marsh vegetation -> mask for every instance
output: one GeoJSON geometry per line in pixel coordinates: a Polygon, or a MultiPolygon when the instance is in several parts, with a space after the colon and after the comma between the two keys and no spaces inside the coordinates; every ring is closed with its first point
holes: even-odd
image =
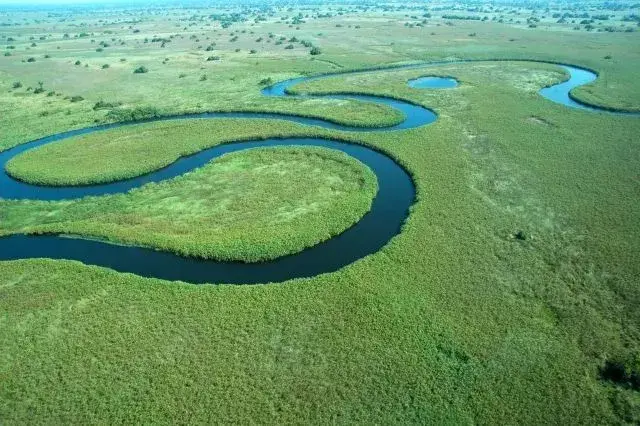
{"type": "MultiPolygon", "coordinates": [[[[142,124],[54,143],[15,158],[8,172],[26,181],[56,185],[112,181],[158,169],[178,157],[219,143],[248,138],[299,136],[335,137],[383,150],[408,169],[415,181],[417,197],[402,232],[380,251],[334,273],[273,285],[245,287],[192,285],[144,278],[69,261],[35,260],[0,262],[1,369],[0,417],[7,422],[174,422],[188,414],[191,422],[209,422],[482,423],[637,423],[640,419],[640,398],[637,387],[640,340],[639,290],[640,216],[638,189],[640,119],[572,110],[542,99],[537,90],[567,78],[562,69],[552,64],[489,61],[410,70],[383,70],[389,64],[458,59],[534,59],[571,63],[597,70],[598,80],[571,93],[578,99],[607,107],[640,111],[638,9],[632,1],[559,4],[494,3],[230,5],[202,8],[123,8],[106,13],[93,9],[3,9],[0,66],[1,150],[50,134],[100,124],[203,111],[268,111],[313,116],[358,126],[397,124],[403,117],[385,107],[347,100],[266,98],[259,90],[287,78],[364,68],[381,68],[374,73],[342,75],[293,87],[299,93],[359,92],[398,98],[435,109],[439,120],[431,126],[402,131],[356,134],[273,121],[204,120],[142,124]],[[450,90],[412,89],[406,81],[427,75],[456,78],[460,86],[450,90]]],[[[376,189],[375,177],[355,160],[332,151],[298,148],[248,151],[226,156],[188,175],[121,195],[53,202],[0,200],[0,232],[68,232],[198,256],[250,260],[265,259],[296,251],[339,233],[367,212],[376,189]]]]}

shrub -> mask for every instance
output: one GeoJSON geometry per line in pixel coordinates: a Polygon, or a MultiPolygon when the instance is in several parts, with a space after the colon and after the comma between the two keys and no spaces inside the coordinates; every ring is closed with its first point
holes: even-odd
{"type": "Polygon", "coordinates": [[[103,64],[101,68],[103,69],[107,69],[111,67],[110,66],[109,64],[103,64]]]}
{"type": "Polygon", "coordinates": [[[38,82],[38,87],[34,90],[34,94],[44,93],[44,89],[43,87],[44,83],[41,81],[38,82]]]}
{"type": "Polygon", "coordinates": [[[321,54],[321,50],[317,47],[313,47],[310,52],[311,55],[317,55],[321,54]]]}
{"type": "Polygon", "coordinates": [[[266,78],[262,78],[264,79],[260,80],[259,85],[266,86],[273,84],[273,79],[270,77],[266,78]]]}
{"type": "Polygon", "coordinates": [[[220,60],[220,56],[209,56],[207,59],[207,61],[216,61],[220,60]]]}
{"type": "Polygon", "coordinates": [[[140,66],[133,71],[135,74],[148,73],[149,70],[144,66],[140,66]]]}
{"type": "Polygon", "coordinates": [[[638,368],[638,364],[632,360],[607,360],[600,370],[600,378],[614,383],[620,386],[636,390],[640,390],[640,372],[638,368]]]}
{"type": "Polygon", "coordinates": [[[526,233],[522,230],[517,230],[513,235],[514,238],[518,240],[524,241],[528,239],[528,237],[526,233]]]}
{"type": "Polygon", "coordinates": [[[77,66],[81,65],[81,61],[80,60],[76,60],[74,64],[77,66]]]}
{"type": "Polygon", "coordinates": [[[27,62],[31,63],[36,62],[36,59],[33,57],[31,57],[27,59],[27,62]]]}
{"type": "Polygon", "coordinates": [[[103,109],[115,108],[120,106],[122,104],[119,102],[106,102],[102,100],[101,100],[94,104],[93,109],[95,111],[103,109]]]}
{"type": "Polygon", "coordinates": [[[70,100],[73,103],[79,102],[84,100],[85,99],[81,96],[76,95],[76,96],[71,97],[70,100]]]}
{"type": "Polygon", "coordinates": [[[137,108],[129,109],[117,108],[113,109],[107,114],[106,119],[113,121],[137,121],[145,119],[161,117],[160,111],[155,107],[135,107],[137,108]]]}
{"type": "Polygon", "coordinates": [[[249,53],[252,54],[254,54],[258,52],[254,49],[251,49],[249,53]]]}

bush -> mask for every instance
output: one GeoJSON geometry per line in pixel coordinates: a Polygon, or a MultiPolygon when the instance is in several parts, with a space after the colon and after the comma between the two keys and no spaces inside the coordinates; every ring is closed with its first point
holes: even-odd
{"type": "Polygon", "coordinates": [[[140,66],[133,71],[134,73],[135,74],[148,73],[149,69],[144,66],[140,66]]]}
{"type": "Polygon", "coordinates": [[[313,47],[310,52],[311,55],[317,55],[321,54],[321,50],[317,47],[313,47]]]}
{"type": "Polygon", "coordinates": [[[117,108],[113,109],[107,114],[106,118],[111,121],[115,121],[119,122],[126,121],[137,121],[145,119],[156,118],[161,116],[160,111],[155,107],[135,107],[137,108],[129,109],[117,108]]]}
{"type": "Polygon", "coordinates": [[[33,57],[31,57],[27,59],[27,62],[31,63],[36,62],[36,59],[33,57]]]}
{"type": "Polygon", "coordinates": [[[119,102],[106,102],[102,100],[100,100],[93,106],[93,110],[95,111],[103,109],[115,108],[120,106],[122,104],[119,102]]]}
{"type": "Polygon", "coordinates": [[[101,68],[103,69],[107,69],[111,67],[110,66],[109,64],[103,64],[101,68]]]}
{"type": "Polygon", "coordinates": [[[209,56],[207,59],[207,61],[216,61],[220,60],[220,56],[209,56]]]}
{"type": "Polygon", "coordinates": [[[636,360],[607,360],[600,370],[600,379],[612,382],[619,386],[632,389],[637,391],[640,390],[640,372],[636,360]]]}
{"type": "Polygon", "coordinates": [[[81,61],[79,60],[77,60],[74,64],[77,66],[81,65],[81,61]]]}
{"type": "Polygon", "coordinates": [[[13,89],[17,89],[23,87],[23,84],[21,82],[17,81],[18,82],[14,82],[12,86],[13,89]]]}
{"type": "Polygon", "coordinates": [[[76,96],[78,95],[71,97],[70,100],[73,103],[80,102],[84,100],[85,99],[81,96],[76,96]]]}
{"type": "Polygon", "coordinates": [[[266,86],[273,84],[273,79],[270,77],[266,78],[262,78],[264,79],[260,80],[259,85],[266,86]]]}

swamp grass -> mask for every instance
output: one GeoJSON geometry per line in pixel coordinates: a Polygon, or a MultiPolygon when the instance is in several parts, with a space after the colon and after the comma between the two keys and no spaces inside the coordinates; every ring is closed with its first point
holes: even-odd
{"type": "MultiPolygon", "coordinates": [[[[269,286],[196,286],[143,278],[68,261],[30,260],[0,263],[1,358],[0,417],[9,423],[39,420],[65,422],[189,422],[339,423],[438,423],[611,424],[632,423],[640,418],[639,392],[600,378],[607,361],[639,359],[639,293],[640,214],[637,172],[640,168],[640,119],[572,110],[537,96],[538,88],[562,77],[556,67],[541,63],[447,65],[446,72],[462,83],[450,91],[413,90],[405,82],[418,74],[383,71],[356,82],[344,75],[331,82],[331,90],[395,95],[436,109],[440,119],[426,128],[352,136],[327,132],[381,149],[398,159],[413,175],[418,198],[401,233],[380,251],[334,273],[269,286]]],[[[304,24],[299,32],[322,48],[322,61],[260,52],[253,58],[223,59],[217,73],[210,73],[207,91],[188,78],[167,91],[179,71],[198,62],[187,56],[165,71],[152,64],[145,85],[128,83],[133,68],[104,70],[99,87],[89,79],[92,70],[76,70],[59,78],[60,91],[74,82],[84,98],[172,104],[176,111],[214,100],[221,105],[249,105],[257,95],[255,83],[271,75],[274,80],[333,69],[332,63],[349,68],[423,59],[505,57],[555,60],[588,66],[601,72],[598,81],[576,92],[583,99],[614,107],[640,108],[635,77],[638,65],[637,34],[593,34],[517,29],[495,24],[464,23],[408,29],[401,24],[402,17],[357,17],[362,31],[349,28],[353,15],[304,24]]],[[[68,105],[71,111],[40,119],[37,113],[48,108],[40,99],[3,94],[4,147],[93,121],[88,101],[68,105]]],[[[0,202],[0,213],[16,212],[36,225],[61,203],[0,202]]],[[[8,85],[24,69],[24,80],[40,78],[36,68],[1,61],[8,85]]],[[[318,104],[288,101],[287,108],[317,112],[318,104]]],[[[140,63],[157,61],[167,52],[157,49],[138,58],[140,63]]],[[[336,117],[353,106],[331,102],[325,106],[336,117]]],[[[268,23],[264,31],[294,32],[276,23],[268,23]]],[[[301,128],[291,125],[282,132],[297,135],[301,128]]],[[[158,21],[139,24],[150,33],[158,21]]]]}
{"type": "MultiPolygon", "coordinates": [[[[205,166],[172,180],[149,184],[124,194],[53,203],[36,202],[18,203],[3,213],[0,233],[55,233],[76,234],[102,238],[119,243],[148,246],[190,257],[251,262],[263,261],[298,252],[339,234],[360,220],[370,209],[378,188],[376,177],[370,169],[355,159],[338,151],[314,147],[276,147],[251,149],[221,156],[205,166]],[[39,208],[41,213],[35,217],[25,213],[39,208]]],[[[184,122],[177,126],[162,126],[161,132],[166,136],[167,131],[186,136],[184,122]]],[[[150,128],[152,134],[158,129],[150,128]]]]}

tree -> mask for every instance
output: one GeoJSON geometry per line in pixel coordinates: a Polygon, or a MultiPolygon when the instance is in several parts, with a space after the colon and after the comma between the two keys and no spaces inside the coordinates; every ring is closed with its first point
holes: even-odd
{"type": "Polygon", "coordinates": [[[45,84],[41,81],[38,82],[38,87],[34,90],[34,94],[36,94],[43,93],[44,91],[43,84],[45,84]]]}

